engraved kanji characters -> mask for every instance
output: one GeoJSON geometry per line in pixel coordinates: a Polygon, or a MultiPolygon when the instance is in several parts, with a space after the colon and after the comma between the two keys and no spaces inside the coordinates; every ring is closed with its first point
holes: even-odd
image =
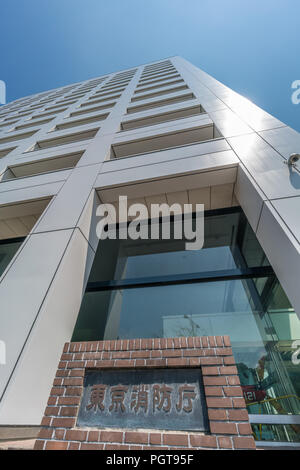
{"type": "Polygon", "coordinates": [[[131,409],[133,409],[136,413],[140,408],[143,409],[146,413],[148,409],[148,386],[146,385],[142,385],[138,386],[134,386],[132,390],[131,401],[131,409]]]}
{"type": "Polygon", "coordinates": [[[153,411],[155,411],[155,409],[162,410],[168,413],[171,409],[171,398],[172,388],[165,385],[166,384],[162,384],[160,385],[157,384],[153,386],[153,411]]]}
{"type": "Polygon", "coordinates": [[[105,393],[107,386],[107,385],[98,384],[92,386],[90,398],[90,402],[86,407],[87,410],[94,408],[94,411],[97,411],[97,407],[102,411],[104,410],[104,406],[103,402],[105,397],[105,393]]]}
{"type": "Polygon", "coordinates": [[[193,404],[192,400],[196,397],[195,388],[194,386],[190,386],[186,384],[181,386],[180,386],[178,390],[179,394],[179,400],[177,404],[176,403],[176,408],[178,412],[182,410],[182,409],[186,412],[191,412],[193,408],[193,404]],[[183,404],[186,399],[187,404],[183,404]]]}
{"type": "Polygon", "coordinates": [[[128,386],[118,385],[116,386],[111,387],[110,391],[111,395],[111,404],[108,411],[112,411],[114,408],[114,411],[118,411],[119,408],[123,413],[125,410],[124,401],[126,392],[128,391],[128,386]]]}

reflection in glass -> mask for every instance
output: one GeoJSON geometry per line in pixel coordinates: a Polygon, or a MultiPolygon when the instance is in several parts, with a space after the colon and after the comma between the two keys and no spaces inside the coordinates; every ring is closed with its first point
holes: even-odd
{"type": "MultiPolygon", "coordinates": [[[[300,321],[272,270],[266,257],[243,213],[239,209],[231,212],[212,214],[205,217],[205,241],[203,249],[196,251],[185,251],[184,240],[106,240],[99,243],[89,282],[96,290],[87,291],[83,299],[73,336],[72,341],[191,336],[229,335],[247,407],[250,414],[300,414],[300,368],[292,360],[295,340],[300,340],[300,321]],[[256,268],[255,277],[244,278],[238,273],[233,280],[224,271],[239,269],[240,273],[249,272],[249,268],[256,268]],[[119,286],[101,285],[101,281],[129,281],[136,285],[119,286]],[[210,272],[213,277],[210,282],[201,280],[201,273],[210,272]],[[197,273],[196,282],[189,283],[187,275],[197,273]],[[175,274],[179,280],[177,285],[167,281],[175,274]],[[163,277],[166,285],[159,285],[163,277]],[[142,287],[137,285],[137,281],[143,281],[142,287]],[[149,279],[157,285],[149,284],[149,279]]],[[[295,442],[300,435],[300,426],[293,425],[254,425],[255,439],[266,440],[289,440],[295,442]]]]}

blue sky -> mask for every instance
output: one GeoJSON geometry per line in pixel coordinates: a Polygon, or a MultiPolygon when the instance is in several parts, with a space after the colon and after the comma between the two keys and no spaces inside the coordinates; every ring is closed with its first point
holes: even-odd
{"type": "Polygon", "coordinates": [[[295,80],[300,80],[299,35],[300,0],[99,0],[1,0],[0,11],[0,42],[1,46],[0,77],[7,84],[7,101],[31,94],[175,55],[181,55],[216,78],[251,100],[289,125],[300,131],[300,106],[291,103],[291,83],[295,80]]]}

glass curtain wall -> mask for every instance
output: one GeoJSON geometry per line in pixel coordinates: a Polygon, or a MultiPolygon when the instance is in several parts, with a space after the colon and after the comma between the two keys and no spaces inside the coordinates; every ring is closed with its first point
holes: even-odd
{"type": "MultiPolygon", "coordinates": [[[[300,366],[293,363],[294,344],[300,337],[300,321],[276,277],[255,235],[240,208],[205,212],[205,240],[203,248],[197,251],[185,251],[185,240],[106,240],[100,241],[73,335],[72,341],[190,336],[227,335],[230,337],[249,414],[294,415],[300,414],[300,366]]],[[[257,440],[300,442],[300,425],[267,425],[257,424],[252,427],[257,440]]]]}

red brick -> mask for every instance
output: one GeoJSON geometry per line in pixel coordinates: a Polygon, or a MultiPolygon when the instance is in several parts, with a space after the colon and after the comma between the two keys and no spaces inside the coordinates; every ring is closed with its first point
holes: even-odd
{"type": "Polygon", "coordinates": [[[103,450],[104,448],[104,444],[92,443],[94,444],[88,443],[82,443],[80,449],[81,450],[103,450]]]}
{"type": "Polygon", "coordinates": [[[189,363],[191,367],[195,367],[200,366],[200,357],[192,357],[189,359],[189,363]]]}
{"type": "MultiPolygon", "coordinates": [[[[84,377],[85,371],[84,369],[74,369],[70,370],[69,378],[70,377],[84,377]]],[[[90,361],[87,361],[87,365],[88,363],[90,361]]]]}
{"type": "Polygon", "coordinates": [[[149,439],[149,443],[152,445],[160,445],[161,443],[161,433],[150,433],[149,439]]]}
{"type": "Polygon", "coordinates": [[[114,367],[114,365],[115,361],[113,360],[100,360],[102,361],[97,361],[96,364],[97,367],[106,368],[110,368],[114,367]]]}
{"type": "Polygon", "coordinates": [[[223,336],[223,341],[225,346],[230,347],[231,347],[230,337],[228,335],[224,335],[226,336],[223,336]]]}
{"type": "Polygon", "coordinates": [[[87,437],[87,431],[79,430],[68,430],[67,429],[65,438],[66,440],[77,441],[85,441],[87,437]]]}
{"type": "Polygon", "coordinates": [[[46,407],[45,412],[45,416],[57,416],[59,412],[59,407],[50,406],[51,407],[47,406],[49,407],[46,407]]]}
{"type": "Polygon", "coordinates": [[[216,348],[215,351],[216,355],[225,356],[232,356],[233,352],[232,353],[232,348],[226,347],[222,347],[224,348],[216,348]]]}
{"type": "Polygon", "coordinates": [[[236,424],[234,423],[230,423],[210,421],[210,427],[211,433],[216,434],[237,434],[236,424]]]}
{"type": "Polygon", "coordinates": [[[45,441],[43,440],[36,440],[34,447],[34,450],[43,450],[44,448],[45,441]]]}
{"type": "Polygon", "coordinates": [[[214,375],[218,376],[219,374],[219,368],[217,367],[211,366],[213,367],[202,367],[202,373],[204,376],[207,375],[214,375]]]}
{"type": "Polygon", "coordinates": [[[237,376],[232,375],[234,376],[228,376],[227,379],[228,385],[232,386],[239,385],[240,385],[240,380],[238,376],[236,375],[237,376]]]}
{"type": "Polygon", "coordinates": [[[53,428],[47,428],[49,429],[43,428],[39,431],[38,438],[41,439],[51,439],[53,432],[53,428]]]}
{"type": "Polygon", "coordinates": [[[56,427],[60,427],[71,428],[74,426],[76,421],[75,418],[53,418],[52,421],[52,426],[56,427]]]}
{"type": "Polygon", "coordinates": [[[146,366],[149,367],[166,367],[167,361],[166,359],[146,359],[146,366]]]}
{"type": "Polygon", "coordinates": [[[207,377],[203,377],[203,381],[205,386],[210,385],[226,385],[226,378],[221,376],[215,377],[205,376],[207,377]]]}
{"type": "Polygon", "coordinates": [[[206,386],[205,389],[205,395],[208,396],[223,396],[223,391],[222,387],[212,386],[206,386]]]}
{"type": "Polygon", "coordinates": [[[207,365],[222,365],[223,363],[223,358],[219,357],[209,356],[211,357],[201,357],[201,364],[202,366],[207,365]]]}
{"type": "Polygon", "coordinates": [[[213,336],[208,336],[208,338],[209,346],[213,348],[217,346],[215,339],[215,337],[213,336]]]}
{"type": "Polygon", "coordinates": [[[191,446],[196,447],[208,447],[213,448],[217,447],[216,437],[214,436],[201,435],[191,434],[190,436],[190,440],[191,446]]]}
{"type": "Polygon", "coordinates": [[[256,448],[254,439],[251,437],[235,437],[233,438],[234,448],[237,449],[254,449],[256,448]]]}
{"type": "Polygon", "coordinates": [[[216,336],[215,339],[216,339],[216,343],[218,347],[223,347],[223,337],[221,336],[216,336]]]}
{"type": "Polygon", "coordinates": [[[58,369],[65,369],[67,365],[67,361],[60,361],[58,365],[58,369]]]}
{"type": "Polygon", "coordinates": [[[69,361],[67,365],[67,368],[84,368],[85,362],[83,361],[69,361]]]}
{"type": "Polygon", "coordinates": [[[233,365],[235,364],[235,360],[233,356],[225,356],[224,359],[224,364],[227,365],[233,365]]]}
{"type": "Polygon", "coordinates": [[[64,438],[65,430],[63,429],[55,429],[55,435],[54,433],[55,439],[62,440],[64,438]]]}
{"type": "Polygon", "coordinates": [[[50,426],[52,418],[50,417],[43,417],[41,422],[41,426],[50,426]]]}
{"type": "Polygon", "coordinates": [[[187,342],[187,338],[185,337],[180,337],[179,340],[180,344],[180,348],[187,348],[188,346],[187,342]]]}
{"type": "MultiPolygon", "coordinates": [[[[161,358],[162,356],[162,351],[160,350],[152,350],[150,353],[150,357],[153,358],[161,358]]],[[[145,351],[145,352],[149,353],[146,351],[145,351]]]]}
{"type": "MultiPolygon", "coordinates": [[[[162,353],[162,357],[181,357],[182,355],[182,351],[178,349],[174,350],[163,350],[162,353]]],[[[185,350],[184,352],[186,352],[185,350]]]]}
{"type": "Polygon", "coordinates": [[[230,398],[211,398],[209,397],[205,400],[207,400],[207,406],[210,408],[230,408],[232,407],[232,403],[230,398]]]}
{"type": "Polygon", "coordinates": [[[81,387],[68,387],[67,386],[65,395],[69,397],[77,396],[81,396],[83,388],[81,387]]]}
{"type": "Polygon", "coordinates": [[[58,400],[58,405],[79,405],[80,401],[80,397],[76,396],[74,397],[59,397],[58,400]]]}
{"type": "Polygon", "coordinates": [[[100,441],[107,442],[111,442],[122,443],[123,439],[123,434],[122,432],[106,431],[102,431],[100,435],[100,441]]]}
{"type": "Polygon", "coordinates": [[[208,337],[201,337],[202,345],[203,348],[207,348],[209,347],[208,342],[208,337]]]}
{"type": "Polygon", "coordinates": [[[61,378],[55,378],[53,381],[53,386],[61,386],[63,381],[63,379],[61,378]]]}
{"type": "MultiPolygon", "coordinates": [[[[131,358],[133,359],[144,358],[150,358],[150,351],[143,350],[145,351],[133,351],[131,354],[131,358]]],[[[129,354],[130,356],[130,353],[128,353],[129,354]]]]}
{"type": "Polygon", "coordinates": [[[148,443],[148,433],[140,432],[125,432],[125,442],[127,443],[146,444],[148,443]]]}
{"type": "Polygon", "coordinates": [[[115,363],[115,367],[134,367],[134,360],[116,360],[115,363]]]}
{"type": "Polygon", "coordinates": [[[234,398],[232,399],[233,403],[233,407],[236,408],[246,408],[246,406],[244,398],[234,398]]]}
{"type": "Polygon", "coordinates": [[[210,420],[227,420],[227,414],[226,410],[218,409],[209,409],[208,412],[208,416],[210,420]]]}
{"type": "Polygon", "coordinates": [[[119,444],[105,444],[105,450],[129,450],[129,445],[119,444]]]}
{"type": "Polygon", "coordinates": [[[235,386],[237,387],[224,387],[224,392],[226,396],[231,397],[241,397],[243,396],[241,387],[239,386],[235,386]]]}
{"type": "Polygon", "coordinates": [[[70,370],[66,369],[62,370],[57,370],[56,375],[56,377],[65,377],[69,376],[70,370]]]}
{"type": "Polygon", "coordinates": [[[46,450],[66,450],[68,446],[68,442],[62,441],[48,441],[46,444],[46,450]]]}
{"type": "Polygon", "coordinates": [[[88,441],[91,442],[98,442],[99,440],[100,432],[98,431],[90,431],[88,434],[88,441]]]}
{"type": "Polygon", "coordinates": [[[83,378],[65,378],[63,381],[63,385],[66,386],[82,386],[83,384],[83,378]]]}
{"type": "Polygon", "coordinates": [[[237,370],[236,366],[223,366],[221,367],[220,368],[220,374],[225,375],[237,375],[237,370]]]}
{"type": "Polygon", "coordinates": [[[64,406],[66,407],[61,407],[61,409],[59,415],[60,416],[69,417],[73,417],[77,415],[77,413],[78,407],[64,406]]]}
{"type": "Polygon", "coordinates": [[[70,442],[68,448],[68,450],[78,450],[80,446],[80,443],[78,442],[70,442]]]}
{"type": "Polygon", "coordinates": [[[164,445],[177,446],[188,446],[188,436],[184,434],[163,434],[163,443],[164,445]]]}
{"type": "Polygon", "coordinates": [[[64,388],[62,387],[53,387],[51,390],[50,395],[53,396],[60,396],[64,394],[64,388]]]}
{"type": "Polygon", "coordinates": [[[113,352],[112,355],[112,359],[129,359],[130,357],[130,352],[128,351],[120,351],[116,352],[113,352]]]}
{"type": "Polygon", "coordinates": [[[168,358],[167,361],[167,365],[170,366],[179,367],[183,366],[187,366],[189,363],[189,359],[185,358],[168,358]]]}
{"type": "Polygon", "coordinates": [[[51,397],[53,396],[49,397],[47,404],[51,406],[56,405],[57,397],[55,396],[51,397]]]}
{"type": "Polygon", "coordinates": [[[252,435],[252,430],[251,426],[248,422],[246,423],[239,423],[238,426],[239,434],[244,435],[252,435]]]}
{"type": "Polygon", "coordinates": [[[137,445],[130,445],[129,449],[132,450],[142,450],[143,448],[143,446],[139,445],[141,446],[137,445]]]}
{"type": "Polygon", "coordinates": [[[246,409],[230,409],[232,410],[228,410],[228,419],[232,421],[248,421],[248,413],[246,409]]]}
{"type": "Polygon", "coordinates": [[[89,360],[87,361],[86,362],[86,368],[95,368],[96,366],[96,361],[94,360],[89,360]]]}
{"type": "Polygon", "coordinates": [[[220,448],[223,449],[232,449],[232,441],[230,437],[218,437],[218,443],[220,448]]]}
{"type": "Polygon", "coordinates": [[[144,367],[146,364],[146,360],[144,359],[135,359],[135,367],[144,367]]]}

